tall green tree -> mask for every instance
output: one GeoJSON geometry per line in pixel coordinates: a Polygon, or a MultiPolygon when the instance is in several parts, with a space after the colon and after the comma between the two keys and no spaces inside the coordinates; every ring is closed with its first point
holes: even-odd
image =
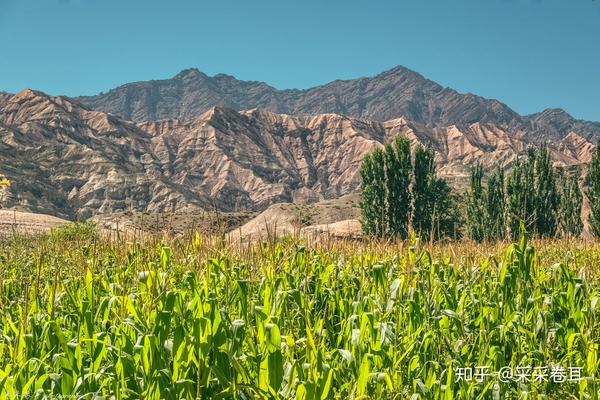
{"type": "Polygon", "coordinates": [[[460,234],[459,224],[460,216],[452,190],[445,180],[436,178],[435,173],[434,154],[432,150],[418,146],[415,152],[414,165],[411,161],[410,143],[406,138],[400,138],[393,143],[375,151],[364,158],[360,171],[362,180],[361,221],[364,233],[370,236],[407,238],[410,226],[421,235],[439,238],[449,236],[457,238],[460,234]]]}
{"type": "Polygon", "coordinates": [[[547,151],[540,151],[530,146],[526,158],[517,158],[506,180],[506,190],[505,197],[507,228],[513,239],[520,235],[520,222],[524,222],[526,229],[530,232],[547,236],[552,236],[556,231],[556,218],[557,198],[553,171],[547,151]],[[550,211],[543,209],[544,205],[550,207],[550,211]]]}
{"type": "Polygon", "coordinates": [[[373,154],[373,178],[374,200],[374,209],[377,216],[375,226],[375,236],[380,237],[384,237],[388,231],[388,226],[386,202],[385,173],[385,164],[384,151],[381,149],[376,149],[373,154]]]}
{"type": "Polygon", "coordinates": [[[452,193],[452,190],[445,179],[437,178],[433,178],[430,182],[428,189],[432,204],[431,211],[431,218],[432,224],[430,234],[433,239],[438,240],[446,237],[455,238],[460,238],[462,234],[461,222],[462,222],[461,214],[457,206],[457,201],[455,197],[452,193]]]}
{"type": "Polygon", "coordinates": [[[467,224],[468,234],[471,239],[477,242],[483,241],[485,237],[487,223],[486,208],[486,194],[482,184],[483,174],[483,169],[480,163],[471,168],[470,182],[470,186],[467,192],[466,199],[467,224]]]}
{"type": "Polygon", "coordinates": [[[537,219],[536,210],[537,212],[536,203],[536,183],[535,174],[537,151],[535,147],[529,147],[527,151],[527,156],[524,163],[521,186],[522,193],[521,218],[525,223],[527,229],[532,233],[535,229],[535,222],[537,219]]]}
{"type": "Polygon", "coordinates": [[[363,160],[360,171],[362,182],[361,187],[362,191],[360,204],[361,206],[361,222],[364,233],[369,236],[381,237],[386,233],[387,229],[385,199],[385,167],[384,154],[381,149],[377,149],[371,154],[366,155],[363,160]]]}
{"type": "Polygon", "coordinates": [[[534,225],[536,234],[546,237],[552,237],[556,236],[557,230],[559,224],[558,213],[560,202],[559,194],[557,190],[555,174],[549,152],[545,145],[535,152],[535,166],[534,173],[528,172],[533,176],[533,180],[535,187],[535,191],[532,195],[534,199],[534,212],[535,218],[534,225]]]}
{"type": "Polygon", "coordinates": [[[505,184],[504,175],[504,171],[502,168],[498,168],[495,172],[490,175],[487,180],[486,203],[486,239],[491,241],[504,239],[506,230],[505,225],[505,192],[504,188],[505,184]]]}
{"type": "Polygon", "coordinates": [[[504,172],[502,168],[499,168],[488,176],[486,186],[483,185],[483,169],[481,164],[477,164],[471,170],[470,186],[467,192],[466,201],[466,208],[467,226],[470,238],[475,241],[480,242],[484,240],[489,240],[491,241],[504,239],[506,230],[505,225],[505,207],[504,172]]]}
{"type": "Polygon", "coordinates": [[[510,170],[506,180],[506,225],[509,233],[513,239],[519,237],[520,222],[525,220],[527,218],[523,210],[525,204],[524,199],[525,195],[523,191],[523,180],[524,169],[522,164],[519,159],[518,159],[510,170]]]}
{"type": "Polygon", "coordinates": [[[391,144],[385,146],[386,178],[386,203],[388,219],[389,224],[388,228],[390,236],[398,236],[404,239],[408,236],[410,209],[410,185],[411,165],[410,142],[405,137],[400,137],[391,144]]]}
{"type": "Polygon", "coordinates": [[[375,208],[376,201],[375,200],[374,175],[373,168],[374,170],[373,158],[372,154],[367,154],[363,159],[360,170],[361,180],[361,197],[360,201],[361,215],[360,220],[363,232],[366,236],[374,236],[376,231],[376,222],[379,214],[375,208]]]}
{"type": "Polygon", "coordinates": [[[581,216],[582,205],[583,197],[579,185],[579,174],[573,174],[569,175],[561,172],[559,179],[560,185],[560,226],[563,236],[576,238],[580,236],[583,230],[583,224],[581,216]]]}
{"type": "Polygon", "coordinates": [[[586,189],[585,192],[589,201],[590,209],[590,213],[588,219],[592,233],[596,238],[600,238],[600,142],[594,151],[585,180],[586,189]]]}
{"type": "Polygon", "coordinates": [[[415,148],[414,165],[414,173],[412,185],[412,227],[420,236],[430,235],[432,231],[432,218],[434,202],[432,191],[432,183],[435,178],[435,171],[434,154],[432,150],[419,145],[415,148]]]}

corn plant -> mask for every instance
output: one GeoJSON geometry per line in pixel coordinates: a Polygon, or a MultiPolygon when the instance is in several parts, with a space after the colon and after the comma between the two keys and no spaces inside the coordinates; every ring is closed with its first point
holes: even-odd
{"type": "Polygon", "coordinates": [[[75,394],[76,398],[153,399],[481,399],[599,399],[600,286],[595,276],[584,276],[569,263],[569,257],[559,260],[566,250],[550,250],[542,261],[526,237],[489,257],[462,259],[424,249],[418,240],[409,246],[378,248],[355,243],[347,248],[311,246],[285,239],[236,251],[197,236],[183,242],[167,241],[137,243],[107,242],[95,235],[55,234],[39,238],[15,238],[3,241],[0,256],[0,398],[49,398],[75,394]],[[458,379],[461,368],[486,365],[494,372],[508,367],[564,365],[581,368],[582,378],[576,382],[533,381],[505,382],[495,375],[482,381],[458,379]]]}

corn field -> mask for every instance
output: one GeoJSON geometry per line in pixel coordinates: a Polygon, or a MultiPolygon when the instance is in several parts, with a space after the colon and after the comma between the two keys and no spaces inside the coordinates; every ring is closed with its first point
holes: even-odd
{"type": "MultiPolygon", "coordinates": [[[[233,249],[225,243],[196,235],[181,241],[158,240],[135,243],[105,241],[96,235],[59,232],[47,236],[4,239],[0,253],[0,398],[176,399],[599,399],[598,354],[600,339],[600,286],[596,274],[572,264],[582,263],[570,250],[553,248],[538,256],[526,237],[489,256],[466,256],[463,250],[428,251],[418,242],[377,247],[366,244],[315,246],[288,239],[233,249]],[[545,367],[577,368],[582,379],[559,381],[528,378],[508,380],[494,373],[508,369],[545,367]],[[489,375],[465,380],[465,370],[486,365],[489,375]]],[[[581,253],[586,257],[599,257],[599,248],[581,253]]]]}

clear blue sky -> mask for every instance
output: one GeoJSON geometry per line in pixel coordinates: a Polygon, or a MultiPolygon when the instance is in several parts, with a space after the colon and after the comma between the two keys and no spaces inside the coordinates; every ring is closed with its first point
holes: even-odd
{"type": "Polygon", "coordinates": [[[240,79],[264,81],[278,88],[306,88],[333,80],[372,75],[397,65],[404,65],[443,85],[503,101],[520,113],[527,114],[551,107],[562,107],[577,117],[600,121],[600,3],[587,0],[267,0],[0,0],[0,90],[15,92],[25,87],[32,87],[53,94],[80,95],[97,93],[127,82],[171,77],[184,68],[195,67],[211,75],[222,72],[233,75],[240,79]]]}

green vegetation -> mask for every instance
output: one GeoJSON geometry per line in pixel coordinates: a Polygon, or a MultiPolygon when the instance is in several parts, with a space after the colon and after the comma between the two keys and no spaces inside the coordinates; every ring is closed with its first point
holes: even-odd
{"type": "Polygon", "coordinates": [[[435,171],[434,154],[432,150],[423,148],[422,146],[417,146],[414,152],[415,163],[413,184],[411,188],[412,189],[413,211],[411,222],[414,230],[419,233],[430,233],[432,225],[432,211],[434,207],[433,203],[432,182],[435,178],[435,171]]]}
{"type": "Polygon", "coordinates": [[[598,399],[600,384],[597,376],[600,335],[600,287],[597,275],[600,248],[566,243],[543,242],[539,256],[525,238],[503,250],[492,245],[447,244],[424,248],[418,241],[408,248],[401,244],[342,242],[303,244],[294,239],[281,239],[275,243],[238,246],[208,237],[138,243],[107,242],[81,225],[68,227],[40,237],[16,237],[2,240],[0,251],[0,332],[0,397],[11,399],[74,395],[78,398],[153,399],[207,398],[238,399],[495,399],[598,399]],[[580,367],[583,380],[563,383],[526,381],[502,383],[496,375],[483,380],[459,381],[461,367],[489,366],[492,372],[504,367],[549,366],[580,367]]]}
{"type": "Polygon", "coordinates": [[[404,239],[408,237],[409,229],[409,217],[411,208],[410,187],[410,180],[412,168],[409,140],[404,139],[398,139],[393,145],[386,145],[385,150],[386,190],[388,209],[386,210],[389,217],[389,223],[388,234],[397,235],[404,239]]]}
{"type": "Polygon", "coordinates": [[[451,188],[444,179],[437,178],[433,150],[418,145],[414,150],[414,162],[411,158],[410,143],[406,138],[401,137],[382,149],[378,149],[364,158],[361,168],[362,187],[361,206],[362,214],[361,221],[364,233],[369,237],[406,239],[411,228],[419,236],[438,239],[445,237],[458,237],[461,233],[458,227],[460,220],[451,188]]]}
{"type": "Polygon", "coordinates": [[[507,231],[513,238],[518,237],[520,221],[525,221],[527,228],[537,235],[547,237],[552,237],[556,236],[558,224],[558,211],[559,199],[556,185],[554,168],[552,167],[548,150],[544,147],[539,149],[529,148],[526,159],[518,159],[508,175],[505,202],[507,206],[506,218],[508,222],[507,231]]]}
{"type": "Polygon", "coordinates": [[[580,236],[583,230],[583,223],[581,218],[583,197],[579,184],[579,175],[575,174],[569,175],[562,174],[560,178],[560,225],[564,236],[576,238],[580,236]]]}
{"type": "Polygon", "coordinates": [[[470,188],[466,195],[467,228],[469,237],[476,242],[501,240],[505,238],[506,234],[505,222],[504,173],[503,169],[498,169],[488,177],[486,188],[482,183],[484,174],[482,166],[478,164],[472,168],[471,175],[470,188]]]}
{"type": "Polygon", "coordinates": [[[467,194],[467,213],[470,217],[467,219],[468,227],[467,225],[469,237],[478,242],[483,241],[486,236],[488,223],[486,203],[486,196],[482,185],[483,173],[483,167],[479,164],[472,168],[470,180],[470,188],[467,194]]]}
{"type": "MultiPolygon", "coordinates": [[[[466,194],[467,212],[467,229],[469,237],[476,242],[500,240],[509,237],[515,239],[519,235],[521,221],[525,223],[527,229],[538,237],[554,237],[558,236],[578,238],[584,229],[581,218],[583,197],[579,185],[579,176],[575,173],[568,173],[553,166],[547,149],[543,147],[539,149],[530,148],[527,153],[527,158],[517,159],[510,169],[506,181],[503,170],[499,169],[491,174],[488,178],[486,187],[482,183],[484,174],[482,166],[477,164],[471,171],[470,187],[466,194]]],[[[591,187],[590,203],[600,209],[600,195],[594,201],[595,188],[591,187]]],[[[600,176],[587,176],[590,181],[600,182],[600,176]]]]}
{"type": "Polygon", "coordinates": [[[98,239],[98,232],[94,223],[88,222],[76,222],[53,228],[50,232],[51,238],[55,241],[62,242],[60,241],[67,242],[78,241],[83,240],[98,239]]]}
{"type": "Polygon", "coordinates": [[[600,146],[596,146],[589,168],[588,173],[585,178],[586,184],[586,194],[590,203],[590,214],[588,219],[592,233],[596,238],[600,238],[600,146]]]}

